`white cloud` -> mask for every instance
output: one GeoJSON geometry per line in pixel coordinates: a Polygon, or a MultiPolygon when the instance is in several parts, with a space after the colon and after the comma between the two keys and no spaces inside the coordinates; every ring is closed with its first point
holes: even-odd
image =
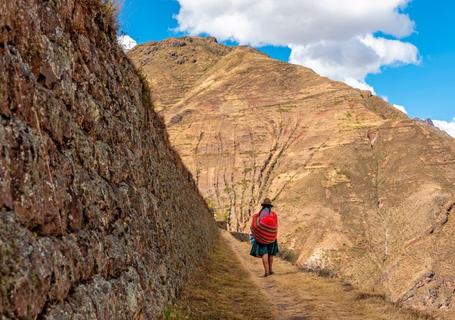
{"type": "Polygon", "coordinates": [[[344,82],[350,86],[358,89],[370,91],[371,93],[375,95],[376,93],[373,87],[367,84],[366,82],[357,80],[353,78],[348,78],[344,79],[344,82]]]}
{"type": "Polygon", "coordinates": [[[445,131],[450,135],[455,138],[455,117],[451,122],[438,120],[432,120],[435,126],[445,131]]]}
{"type": "Polygon", "coordinates": [[[124,34],[117,37],[117,41],[118,43],[125,52],[129,51],[137,45],[137,42],[131,37],[128,35],[124,34]]]}
{"type": "Polygon", "coordinates": [[[408,15],[402,13],[401,9],[408,4],[409,0],[266,0],[178,0],[181,6],[178,16],[179,30],[191,34],[209,34],[223,40],[235,40],[242,44],[247,44],[255,46],[266,45],[288,46],[291,50],[290,62],[304,65],[325,76],[362,88],[373,89],[365,83],[366,76],[371,73],[379,73],[384,66],[394,66],[404,64],[415,64],[419,63],[418,50],[414,45],[397,39],[411,34],[414,30],[414,24],[408,15]],[[388,34],[387,38],[373,35],[377,32],[388,34]]]}
{"type": "Polygon", "coordinates": [[[405,114],[407,114],[407,111],[405,107],[400,105],[394,104],[393,105],[394,107],[399,110],[405,114]]]}

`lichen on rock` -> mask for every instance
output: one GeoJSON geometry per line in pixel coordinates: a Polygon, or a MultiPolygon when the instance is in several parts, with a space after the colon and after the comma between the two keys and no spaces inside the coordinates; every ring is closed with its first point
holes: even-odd
{"type": "Polygon", "coordinates": [[[198,257],[204,256],[211,247],[216,231],[211,213],[197,190],[192,177],[170,145],[162,119],[153,111],[147,86],[117,44],[115,25],[110,5],[98,0],[61,0],[57,1],[20,0],[0,2],[0,314],[6,318],[37,319],[87,318],[92,319],[153,319],[160,314],[165,304],[174,298],[184,282],[198,257]]]}

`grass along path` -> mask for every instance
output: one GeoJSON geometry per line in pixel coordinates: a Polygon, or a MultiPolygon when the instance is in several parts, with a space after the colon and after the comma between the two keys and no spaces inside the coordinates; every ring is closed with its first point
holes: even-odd
{"type": "Polygon", "coordinates": [[[210,256],[203,261],[182,292],[180,297],[176,304],[165,311],[163,319],[168,320],[268,320],[277,319],[275,311],[267,297],[253,281],[248,271],[242,268],[237,256],[220,236],[210,256]]]}
{"type": "Polygon", "coordinates": [[[252,279],[268,297],[273,302],[274,308],[279,316],[277,319],[304,320],[308,319],[315,320],[409,320],[432,319],[429,317],[420,315],[411,311],[403,310],[392,304],[387,302],[380,298],[361,294],[350,288],[343,287],[339,280],[319,277],[310,273],[302,272],[295,266],[290,263],[277,258],[274,263],[274,270],[275,274],[266,278],[262,278],[263,271],[260,259],[249,256],[249,244],[240,242],[235,239],[227,232],[222,232],[223,238],[236,254],[242,265],[250,274],[252,279]]]}
{"type": "Polygon", "coordinates": [[[168,308],[164,315],[165,320],[289,320],[420,320],[433,318],[401,309],[394,305],[385,301],[379,297],[364,295],[349,287],[343,286],[339,280],[319,277],[311,273],[302,272],[295,266],[290,263],[280,259],[276,259],[274,265],[275,274],[266,278],[261,277],[263,273],[262,265],[260,259],[249,256],[249,244],[240,242],[234,238],[226,231],[221,231],[221,235],[213,251],[207,259],[203,261],[182,292],[181,296],[174,306],[168,308]]]}

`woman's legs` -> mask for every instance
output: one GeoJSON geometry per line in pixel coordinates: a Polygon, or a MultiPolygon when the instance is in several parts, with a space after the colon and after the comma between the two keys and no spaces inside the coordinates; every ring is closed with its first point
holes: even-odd
{"type": "Polygon", "coordinates": [[[274,256],[272,255],[268,255],[268,260],[269,274],[272,274],[273,272],[273,267],[272,269],[273,261],[274,256]]]}
{"type": "Polygon", "coordinates": [[[264,273],[265,275],[269,275],[270,271],[269,273],[269,256],[268,254],[264,254],[262,257],[262,260],[264,268],[264,273]]]}

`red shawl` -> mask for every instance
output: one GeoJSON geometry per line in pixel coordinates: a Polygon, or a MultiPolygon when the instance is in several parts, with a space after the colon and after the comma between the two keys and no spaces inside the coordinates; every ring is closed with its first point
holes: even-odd
{"type": "Polygon", "coordinates": [[[263,244],[270,244],[274,242],[277,238],[278,225],[278,221],[277,216],[275,212],[271,212],[269,215],[261,219],[259,217],[260,213],[255,214],[252,219],[251,232],[254,238],[258,243],[263,244]]]}

